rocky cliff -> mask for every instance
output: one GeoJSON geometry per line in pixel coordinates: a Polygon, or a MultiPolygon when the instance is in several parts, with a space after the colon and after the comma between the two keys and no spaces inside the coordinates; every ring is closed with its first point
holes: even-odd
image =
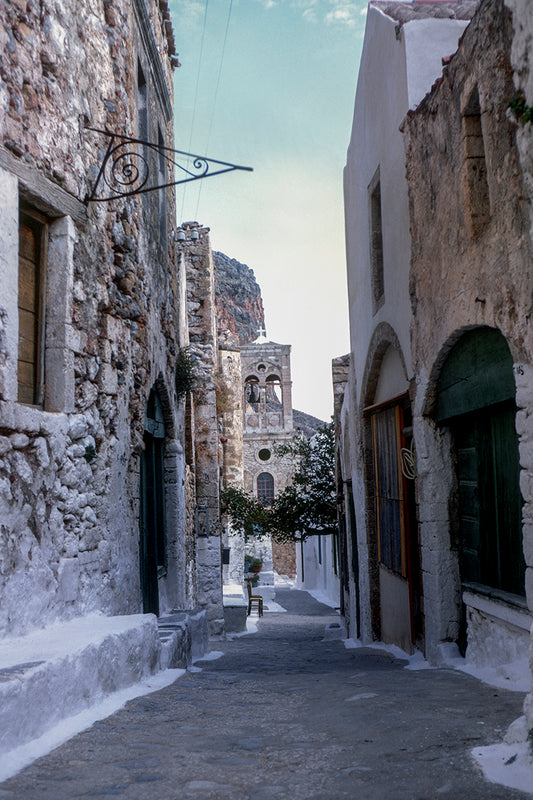
{"type": "MultiPolygon", "coordinates": [[[[264,310],[260,287],[256,280],[253,270],[246,265],[215,250],[213,254],[215,266],[215,301],[218,333],[221,339],[227,338],[228,331],[242,345],[253,341],[257,338],[259,329],[265,327],[264,310]]],[[[325,423],[317,418],[293,408],[294,429],[309,438],[325,423]]],[[[279,406],[279,401],[274,404],[279,406]]]]}
{"type": "Polygon", "coordinates": [[[249,343],[257,338],[259,329],[265,327],[264,311],[260,288],[255,278],[253,270],[246,265],[215,250],[213,254],[215,266],[215,297],[218,333],[223,335],[228,331],[238,337],[239,345],[249,343]]]}

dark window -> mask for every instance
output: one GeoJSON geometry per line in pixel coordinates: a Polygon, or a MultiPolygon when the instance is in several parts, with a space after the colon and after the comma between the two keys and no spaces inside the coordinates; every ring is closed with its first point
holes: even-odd
{"type": "Polygon", "coordinates": [[[257,479],[257,497],[259,502],[265,505],[271,505],[274,499],[274,480],[272,474],[264,472],[260,474],[257,479]]]}
{"type": "Polygon", "coordinates": [[[271,452],[270,450],[266,448],[261,448],[263,449],[259,450],[258,455],[259,459],[263,461],[268,461],[271,457],[271,452]]]}
{"type": "MultiPolygon", "coordinates": [[[[158,190],[159,218],[159,223],[160,243],[161,247],[166,248],[167,228],[167,189],[161,189],[158,190]]],[[[158,153],[158,185],[162,186],[168,182],[167,177],[167,162],[163,148],[165,144],[164,138],[160,128],[158,128],[158,145],[160,149],[158,153]]]]}
{"type": "Polygon", "coordinates": [[[379,562],[393,571],[405,576],[405,514],[403,484],[400,457],[400,438],[403,425],[402,409],[396,405],[376,411],[371,417],[374,455],[374,476],[376,507],[376,519],[379,562]]]}
{"type": "Polygon", "coordinates": [[[21,207],[19,225],[19,261],[18,294],[19,333],[18,352],[18,399],[20,403],[42,405],[44,397],[44,297],[45,291],[47,227],[44,218],[29,208],[21,207]]]}
{"type": "Polygon", "coordinates": [[[378,170],[371,183],[369,189],[370,246],[371,274],[372,292],[375,312],[380,306],[384,297],[384,270],[383,247],[382,222],[381,187],[378,170]]]}
{"type": "Polygon", "coordinates": [[[145,76],[140,63],[138,63],[137,76],[137,100],[138,122],[138,135],[139,139],[146,141],[148,140],[148,107],[147,84],[145,76]]]}
{"type": "Polygon", "coordinates": [[[246,410],[251,410],[255,412],[259,412],[259,406],[261,397],[260,394],[259,380],[254,377],[248,377],[245,382],[245,403],[249,406],[246,410]]]}
{"type": "Polygon", "coordinates": [[[482,124],[478,91],[475,88],[464,111],[463,122],[463,150],[464,154],[463,173],[465,220],[468,233],[471,238],[477,238],[483,231],[490,218],[490,204],[489,191],[482,124]]]}

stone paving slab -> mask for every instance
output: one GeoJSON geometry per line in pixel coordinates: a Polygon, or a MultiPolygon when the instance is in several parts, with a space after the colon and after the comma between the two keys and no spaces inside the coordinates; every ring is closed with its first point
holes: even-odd
{"type": "Polygon", "coordinates": [[[523,800],[527,795],[487,782],[470,757],[471,748],[501,740],[510,722],[521,714],[523,695],[487,687],[465,674],[448,670],[407,671],[404,663],[383,651],[369,648],[346,650],[340,641],[323,639],[325,627],[339,618],[327,607],[319,604],[303,591],[277,590],[276,599],[289,613],[267,614],[258,623],[258,633],[216,644],[226,654],[218,660],[201,662],[202,672],[190,672],[162,691],[130,702],[124,709],[87,730],[0,786],[0,798],[8,800],[69,800],[116,797],[132,800],[471,800],[523,800]]]}

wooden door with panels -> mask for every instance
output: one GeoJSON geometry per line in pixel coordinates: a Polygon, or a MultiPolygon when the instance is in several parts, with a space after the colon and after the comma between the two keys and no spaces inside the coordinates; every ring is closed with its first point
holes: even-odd
{"type": "Polygon", "coordinates": [[[366,409],[370,416],[372,435],[375,505],[375,522],[379,571],[380,621],[382,638],[411,652],[415,645],[423,650],[423,635],[422,586],[420,572],[419,542],[414,489],[414,473],[405,466],[412,463],[412,429],[409,397],[405,394],[386,403],[366,409]]]}

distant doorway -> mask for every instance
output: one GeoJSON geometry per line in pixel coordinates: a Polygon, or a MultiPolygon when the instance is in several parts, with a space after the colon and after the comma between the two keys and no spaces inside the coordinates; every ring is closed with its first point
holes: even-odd
{"type": "Polygon", "coordinates": [[[145,448],[141,456],[140,471],[140,570],[143,612],[159,615],[159,601],[158,580],[166,571],[165,497],[164,474],[164,457],[165,427],[162,407],[156,390],[151,389],[145,415],[144,436],[145,448]]]}

